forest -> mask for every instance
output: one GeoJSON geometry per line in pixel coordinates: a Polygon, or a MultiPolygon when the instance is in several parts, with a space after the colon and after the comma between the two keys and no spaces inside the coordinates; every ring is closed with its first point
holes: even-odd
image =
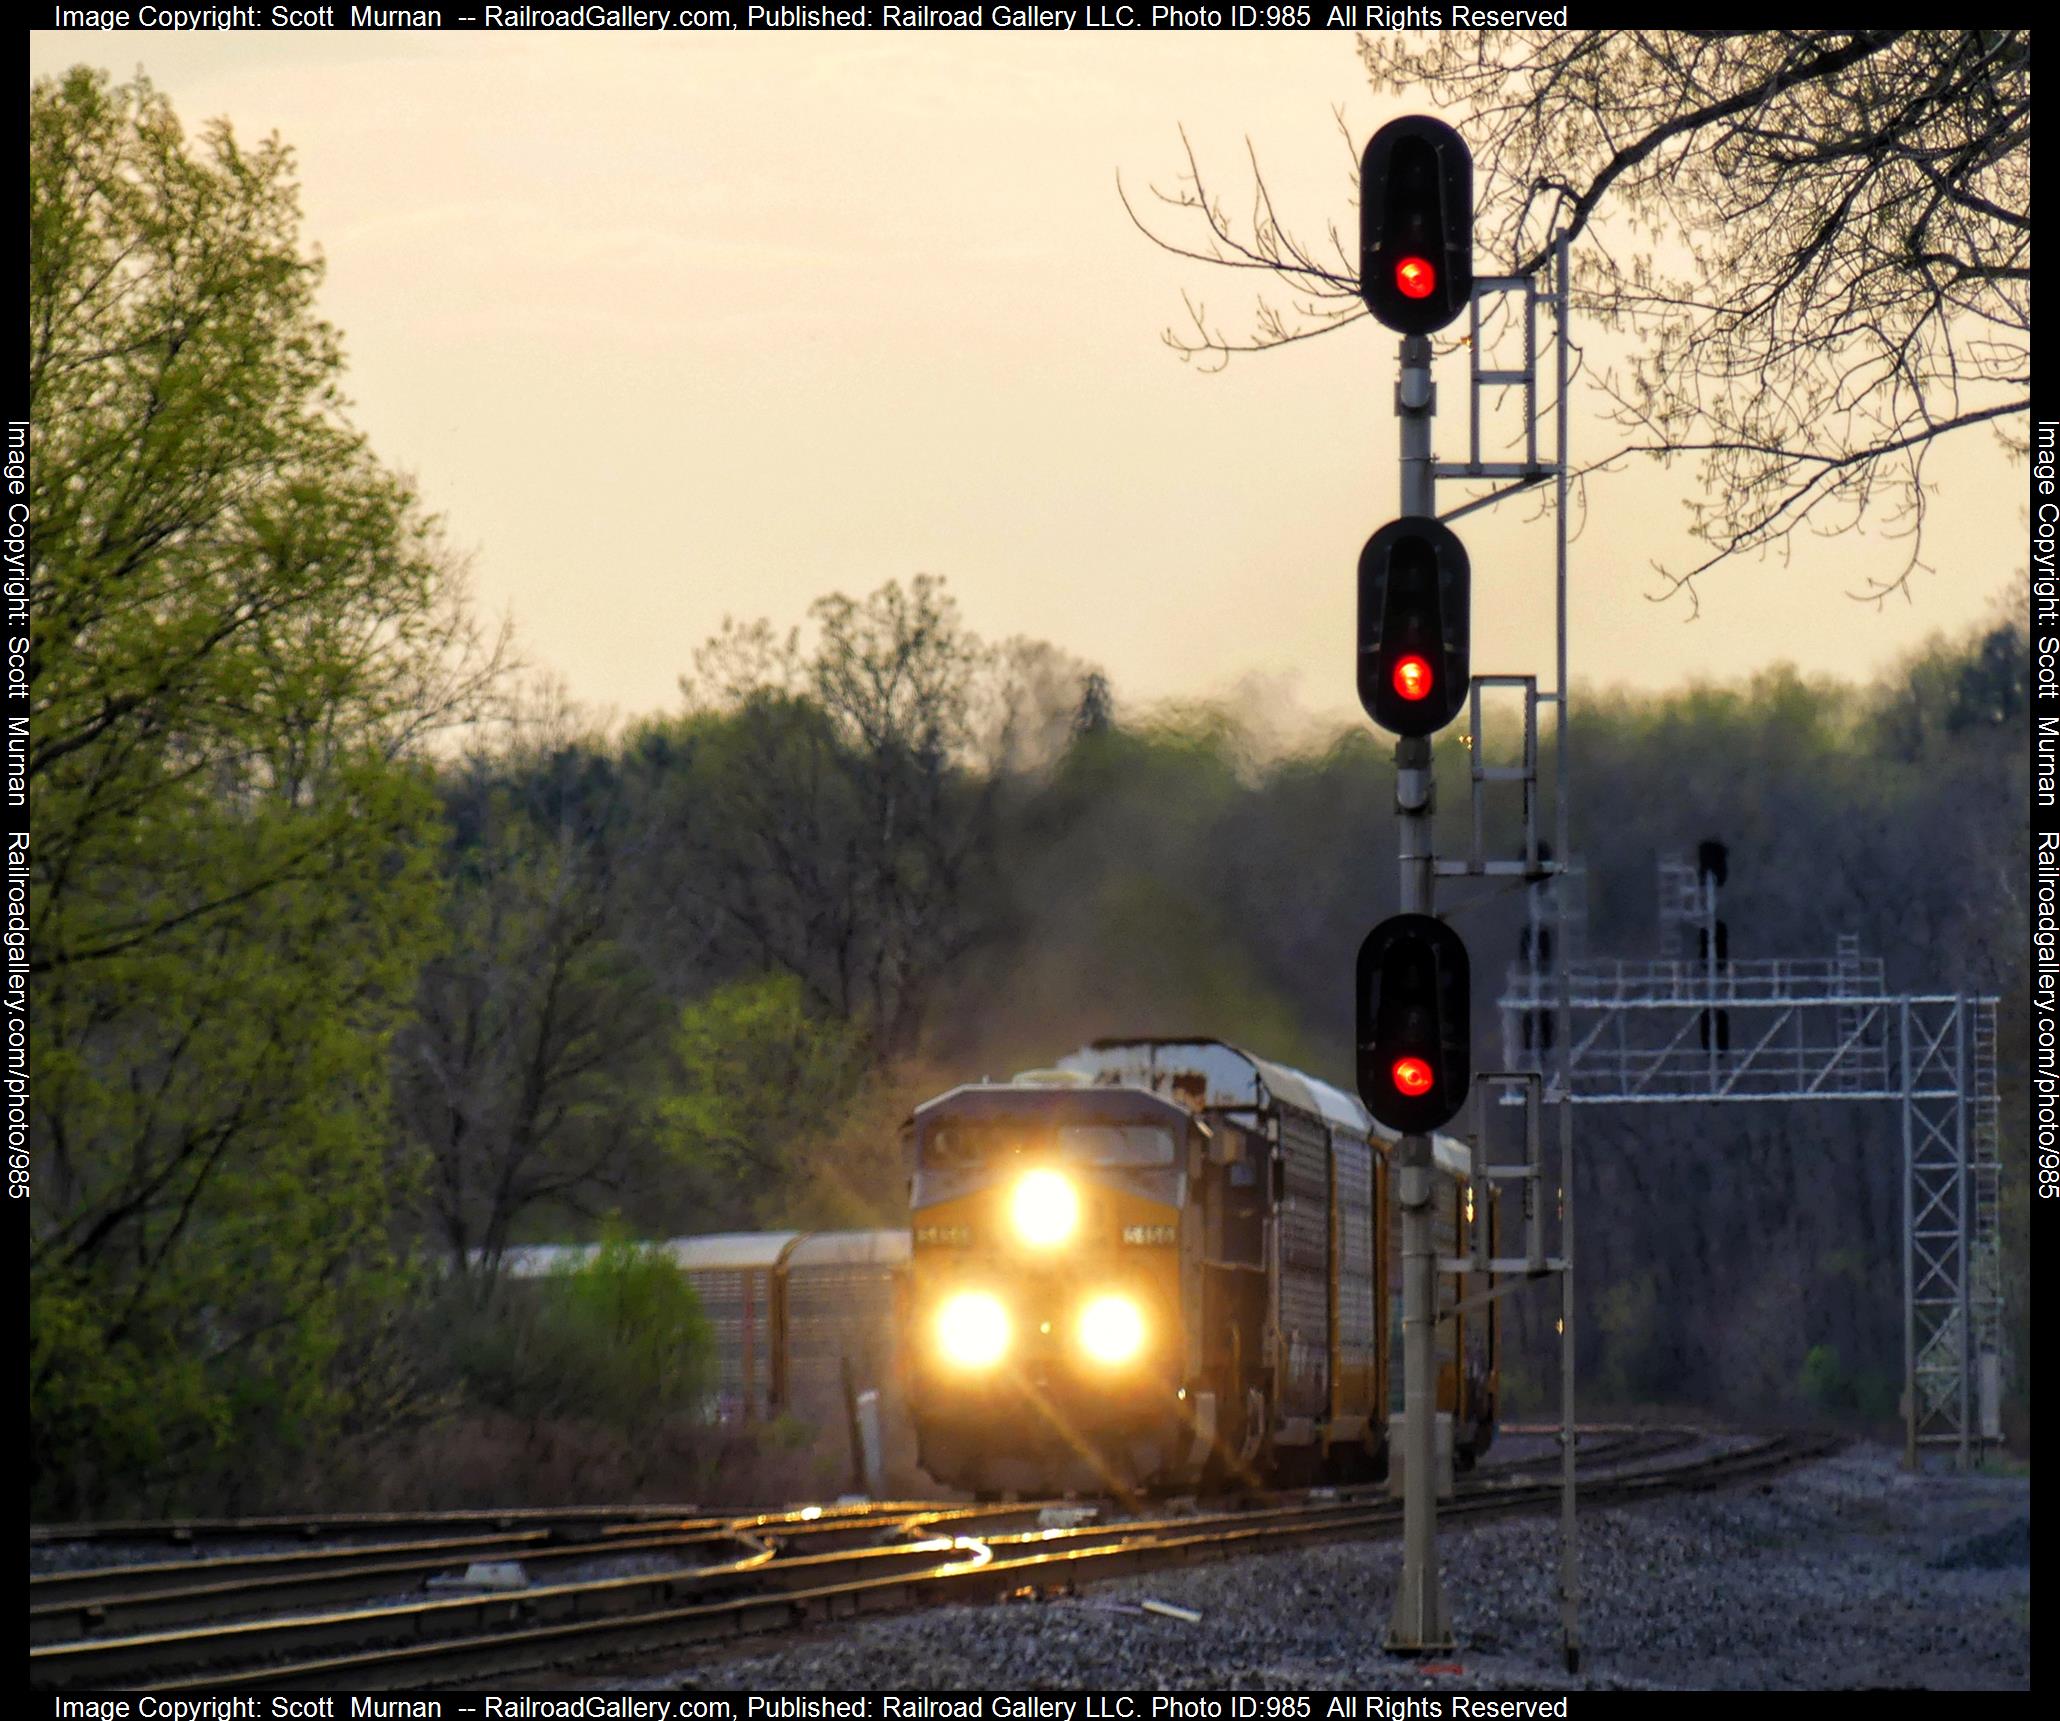
{"type": "MultiPolygon", "coordinates": [[[[1395,903],[1390,743],[1365,726],[1290,746],[1239,696],[1136,709],[1097,667],[1044,642],[985,639],[943,579],[922,573],[682,643],[679,705],[608,729],[579,714],[475,616],[459,560],[417,494],[346,423],[340,341],[314,310],[321,269],[299,240],[290,154],[210,127],[189,141],[160,94],[84,72],[36,86],[31,125],[32,697],[30,1419],[37,1515],[265,1508],[362,1491],[437,1443],[529,1443],[584,1422],[628,1452],[678,1448],[705,1467],[727,1451],[695,1428],[707,1341],[689,1294],[631,1244],[695,1231],[897,1224],[906,1188],[897,1128],[913,1104],[959,1081],[1043,1064],[1097,1034],[1217,1036],[1349,1086],[1352,952],[1395,903]],[[597,1238],[611,1247],[543,1307],[511,1304],[501,1266],[516,1244],[597,1238]]],[[[1828,955],[1844,932],[1886,960],[1889,988],[1999,993],[2012,1421],[2026,1418],[2027,638],[2006,612],[1860,686],[1767,673],[1653,696],[1576,687],[1568,742],[1592,953],[1655,954],[1655,862],[1714,836],[1731,852],[1725,911],[1733,956],[1828,955]]],[[[1900,1159],[1892,1107],[1587,1109],[1580,1120],[1584,1402],[1885,1421],[1900,1387],[1900,1159]]],[[[1499,1045],[1494,989],[1524,921],[1522,886],[1447,896],[1474,958],[1477,1046],[1499,1045]]],[[[1551,1312],[1516,1301],[1507,1408],[1539,1409],[1552,1382],[1551,1312]]],[[[1463,829],[1464,749],[1440,738],[1441,839],[1463,829]]]]}

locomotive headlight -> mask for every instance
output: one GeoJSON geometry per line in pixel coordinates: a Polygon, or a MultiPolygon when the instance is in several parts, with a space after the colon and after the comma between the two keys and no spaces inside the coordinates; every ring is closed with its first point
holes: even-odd
{"type": "Polygon", "coordinates": [[[1063,1242],[1075,1232],[1079,1217],[1079,1200],[1069,1180],[1050,1170],[1037,1170],[1027,1173],[1015,1186],[1011,1211],[1017,1231],[1024,1241],[1038,1247],[1049,1247],[1063,1242]]]}
{"type": "Polygon", "coordinates": [[[985,1293],[971,1292],[958,1294],[944,1303],[938,1312],[936,1329],[939,1346],[946,1359],[962,1367],[979,1368],[994,1364],[1008,1347],[1010,1325],[1006,1311],[997,1299],[985,1293]]]}
{"type": "Polygon", "coordinates": [[[1145,1334],[1143,1317],[1136,1304],[1125,1296],[1104,1295],[1087,1302],[1079,1317],[1078,1336],[1082,1347],[1094,1361],[1106,1364],[1119,1364],[1132,1360],[1142,1348],[1145,1334]]]}

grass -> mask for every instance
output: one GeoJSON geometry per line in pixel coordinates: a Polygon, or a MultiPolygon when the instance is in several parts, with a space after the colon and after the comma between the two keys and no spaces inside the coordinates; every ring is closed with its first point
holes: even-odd
{"type": "Polygon", "coordinates": [[[2031,1467],[2028,1458],[2021,1458],[2005,1453],[1984,1456],[1973,1468],[1972,1474],[1990,1477],[2028,1479],[2031,1467]]]}

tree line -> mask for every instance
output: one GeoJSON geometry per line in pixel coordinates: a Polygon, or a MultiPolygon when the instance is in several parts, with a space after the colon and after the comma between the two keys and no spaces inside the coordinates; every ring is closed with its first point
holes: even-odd
{"type": "MultiPolygon", "coordinates": [[[[735,1228],[896,1224],[906,1196],[897,1128],[911,1104],[957,1081],[1043,1063],[1096,1034],[1216,1035],[1336,1080],[1349,1067],[1351,951],[1395,900],[1388,748],[1368,730],[1274,751],[1237,701],[1132,714],[1097,669],[1040,642],[982,640],[939,579],[824,597],[792,628],[738,620],[691,655],[678,708],[605,733],[544,692],[468,606],[463,568],[418,497],[347,424],[338,339],[314,309],[321,266],[300,245],[290,152],[209,126],[189,141],[161,94],[79,70],[32,92],[31,227],[33,1008],[30,1422],[39,1513],[274,1503],[469,1408],[545,1421],[607,1404],[625,1427],[696,1408],[704,1328],[623,1240],[735,1228]],[[615,1240],[551,1312],[510,1314],[502,1267],[524,1241],[615,1240]]],[[[1735,955],[1827,952],[1841,930],[1888,958],[1891,986],[2002,992],[2005,1059],[2023,1059],[2026,639],[2002,624],[1931,648],[1867,689],[1770,672],[1746,687],[1587,699],[1572,737],[1596,951],[1650,948],[1654,857],[1720,834],[1735,858],[1727,912],[1735,955]]],[[[1601,1122],[1584,1141],[1584,1369],[1614,1397],[1760,1406],[1765,1395],[1871,1415],[1896,1364],[1895,1164],[1885,1119],[1851,1109],[1601,1122]]],[[[1483,977],[1514,956],[1523,903],[1507,892],[1471,899],[1458,918],[1483,977]]],[[[1524,1384],[1544,1339],[1518,1320],[1511,1379],[1524,1384]]],[[[1491,985],[1478,985],[1477,1044],[1495,1043],[1491,985]]],[[[2025,1119],[2013,1100],[2004,1138],[2021,1174],[2025,1119]]]]}

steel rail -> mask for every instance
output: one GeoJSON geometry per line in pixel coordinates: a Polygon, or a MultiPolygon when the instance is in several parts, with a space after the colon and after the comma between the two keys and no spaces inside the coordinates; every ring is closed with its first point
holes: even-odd
{"type": "MultiPolygon", "coordinates": [[[[78,1607],[107,1598],[131,1598],[202,1586],[256,1585],[278,1577],[319,1576],[406,1558],[438,1562],[438,1570],[468,1561],[503,1556],[527,1557],[531,1551],[559,1545],[592,1545],[568,1539],[558,1530],[541,1529],[488,1535],[331,1546],[322,1548],[104,1566],[31,1574],[28,1582],[32,1614],[41,1607],[78,1607]]],[[[724,1533],[730,1518],[624,1525],[620,1530],[627,1535],[724,1533]]]]}
{"type": "MultiPolygon", "coordinates": [[[[411,1512],[318,1513],[244,1517],[199,1517],[153,1520],[116,1520],[30,1525],[31,1546],[99,1541],[160,1542],[183,1546],[201,1539],[302,1537],[398,1533],[417,1528],[425,1535],[485,1529],[507,1532],[525,1529],[689,1519],[727,1522],[738,1515],[693,1503],[457,1509],[411,1512]]],[[[822,1514],[883,1515],[935,1507],[949,1502],[915,1500],[890,1502],[861,1502],[813,1508],[822,1514]]]]}
{"type": "MultiPolygon", "coordinates": [[[[1591,1431],[1599,1438],[1577,1440],[1577,1459],[1583,1466],[1598,1467],[1645,1461],[1672,1454],[1711,1438],[1713,1431],[1676,1427],[1653,1426],[1612,1428],[1591,1431]]],[[[1550,1467],[1556,1476],[1562,1458],[1556,1448],[1557,1426],[1542,1429],[1514,1431],[1542,1433],[1554,1438],[1555,1449],[1538,1454],[1484,1461],[1467,1474],[1480,1480],[1550,1467]]]]}
{"type": "MultiPolygon", "coordinates": [[[[740,1525],[738,1538],[752,1544],[747,1557],[705,1566],[524,1588],[518,1592],[472,1594],[282,1619],[221,1621],[179,1630],[72,1639],[31,1647],[32,1676],[75,1684],[125,1676],[138,1668],[209,1660],[227,1649],[232,1655],[278,1653],[331,1643],[466,1629],[468,1625],[631,1610],[698,1590],[803,1583],[845,1566],[862,1571],[922,1556],[925,1566],[947,1563],[938,1556],[975,1543],[973,1537],[929,1535],[913,1543],[812,1553],[787,1552],[771,1534],[754,1537],[740,1525]]],[[[1071,1542],[1077,1546],[1191,1526],[1310,1514],[1312,1507],[1279,1507],[1267,1512],[1063,1527],[983,1538],[979,1546],[1071,1542]]],[[[989,1507],[920,1514],[915,1521],[1025,1515],[1026,1507],[989,1507]]],[[[1358,1503],[1337,1502],[1312,1509],[1323,1516],[1364,1509],[1358,1503]]]]}
{"type": "MultiPolygon", "coordinates": [[[[778,1559],[771,1553],[712,1567],[317,1617],[48,1646],[31,1651],[31,1681],[40,1687],[94,1685],[140,1676],[165,1691],[307,1684],[409,1685],[714,1640],[937,1601],[1058,1588],[1171,1565],[1392,1530],[1400,1523],[1399,1504],[1355,1497],[1249,1512],[1072,1527],[778,1559]],[[416,1637],[438,1627],[447,1635],[400,1645],[369,1643],[382,1632],[416,1637]],[[344,1652],[290,1663],[250,1657],[301,1654],[326,1644],[344,1652]],[[720,1594],[742,1585],[754,1594],[720,1594]]],[[[1723,1486],[1790,1467],[1840,1444],[1829,1437],[1779,1436],[1693,1463],[1599,1478],[1588,1488],[1591,1501],[1604,1504],[1723,1486]]],[[[1560,1491],[1555,1482],[1479,1484],[1441,1509],[1449,1517],[1483,1518],[1555,1505],[1560,1491]]]]}
{"type": "Polygon", "coordinates": [[[404,1549],[378,1560],[343,1560],[311,1570],[263,1573],[245,1577],[107,1591],[85,1599],[33,1600],[28,1614],[32,1646],[240,1615],[261,1615],[419,1589],[431,1578],[494,1556],[517,1555],[525,1568],[571,1560],[589,1561],[636,1554],[713,1548],[733,1538],[720,1528],[596,1542],[495,1543],[460,1549],[454,1559],[448,1545],[426,1554],[404,1549]]]}
{"type": "Polygon", "coordinates": [[[668,1533],[728,1533],[736,1529],[810,1525],[893,1523],[915,1514],[963,1510],[955,1504],[911,1502],[856,1503],[700,1515],[674,1519],[623,1516],[640,1508],[594,1508],[577,1518],[567,1516],[544,1526],[485,1535],[329,1545],[324,1547],[113,1564],[30,1574],[31,1604],[81,1602],[207,1583],[251,1582],[274,1573],[318,1573],[415,1555],[443,1555],[449,1563],[548,1546],[556,1542],[668,1533]]]}
{"type": "MultiPolygon", "coordinates": [[[[1052,1549],[943,1565],[926,1572],[848,1581],[775,1597],[749,1598],[569,1627],[541,1627],[499,1636],[365,1653],[318,1663],[195,1682],[193,1689],[350,1681],[401,1686],[559,1665],[569,1660],[716,1641],[904,1608],[1023,1594],[1065,1592],[1091,1582],[1369,1533],[1399,1533],[1403,1519],[1399,1501],[1374,1507],[1327,1508],[1320,1514],[1279,1513],[1303,1520],[1078,1548],[1052,1549]]],[[[1649,1497],[1653,1491],[1698,1491],[1778,1472],[1841,1443],[1780,1437],[1753,1449],[1645,1475],[1646,1491],[1619,1490],[1631,1478],[1612,1478],[1590,1489],[1591,1502],[1649,1497]]],[[[1483,1519],[1557,1507],[1560,1485],[1556,1482],[1484,1488],[1442,1507],[1446,1516],[1483,1519]]]]}
{"type": "Polygon", "coordinates": [[[52,1575],[55,1580],[97,1579],[85,1590],[64,1581],[31,1583],[30,1644],[129,1634],[176,1625],[284,1612],[420,1589],[427,1580],[496,1555],[516,1555],[525,1568],[720,1547],[771,1535],[788,1554],[802,1545],[823,1549],[858,1538],[934,1533],[948,1525],[1034,1518],[1042,1507],[1034,1505],[960,1505],[881,1515],[808,1517],[801,1513],[690,1521],[677,1526],[620,1525],[596,1541],[564,1541],[545,1531],[511,1538],[471,1538],[435,1544],[385,1544],[373,1549],[324,1550],[52,1575]]]}
{"type": "MultiPolygon", "coordinates": [[[[911,1543],[812,1553],[792,1552],[793,1544],[850,1533],[856,1526],[825,1522],[782,1522],[769,1529],[747,1518],[731,1525],[732,1538],[747,1550],[741,1557],[700,1566],[675,1566],[652,1572],[526,1586],[518,1591],[476,1591],[424,1600],[396,1599],[383,1605],[278,1618],[225,1619],[219,1604],[204,1616],[207,1622],[178,1629],[71,1638],[31,1645],[31,1676],[49,1676],[70,1684],[125,1677],[137,1669],[229,1658],[295,1652],[327,1644],[460,1631],[506,1619],[572,1618],[637,1609],[681,1594],[753,1584],[801,1582],[841,1564],[890,1563],[920,1556],[927,1562],[969,1538],[931,1535],[911,1543]]],[[[876,1532],[937,1518],[1020,1517],[1039,1508],[988,1506],[878,1520],[870,1528],[876,1532]]],[[[631,1551],[617,1542],[600,1550],[605,1557],[631,1551]]],[[[162,1598],[146,1598],[136,1605],[145,1614],[162,1598]]],[[[372,1594],[391,1594],[395,1585],[383,1581],[372,1594]]]]}

